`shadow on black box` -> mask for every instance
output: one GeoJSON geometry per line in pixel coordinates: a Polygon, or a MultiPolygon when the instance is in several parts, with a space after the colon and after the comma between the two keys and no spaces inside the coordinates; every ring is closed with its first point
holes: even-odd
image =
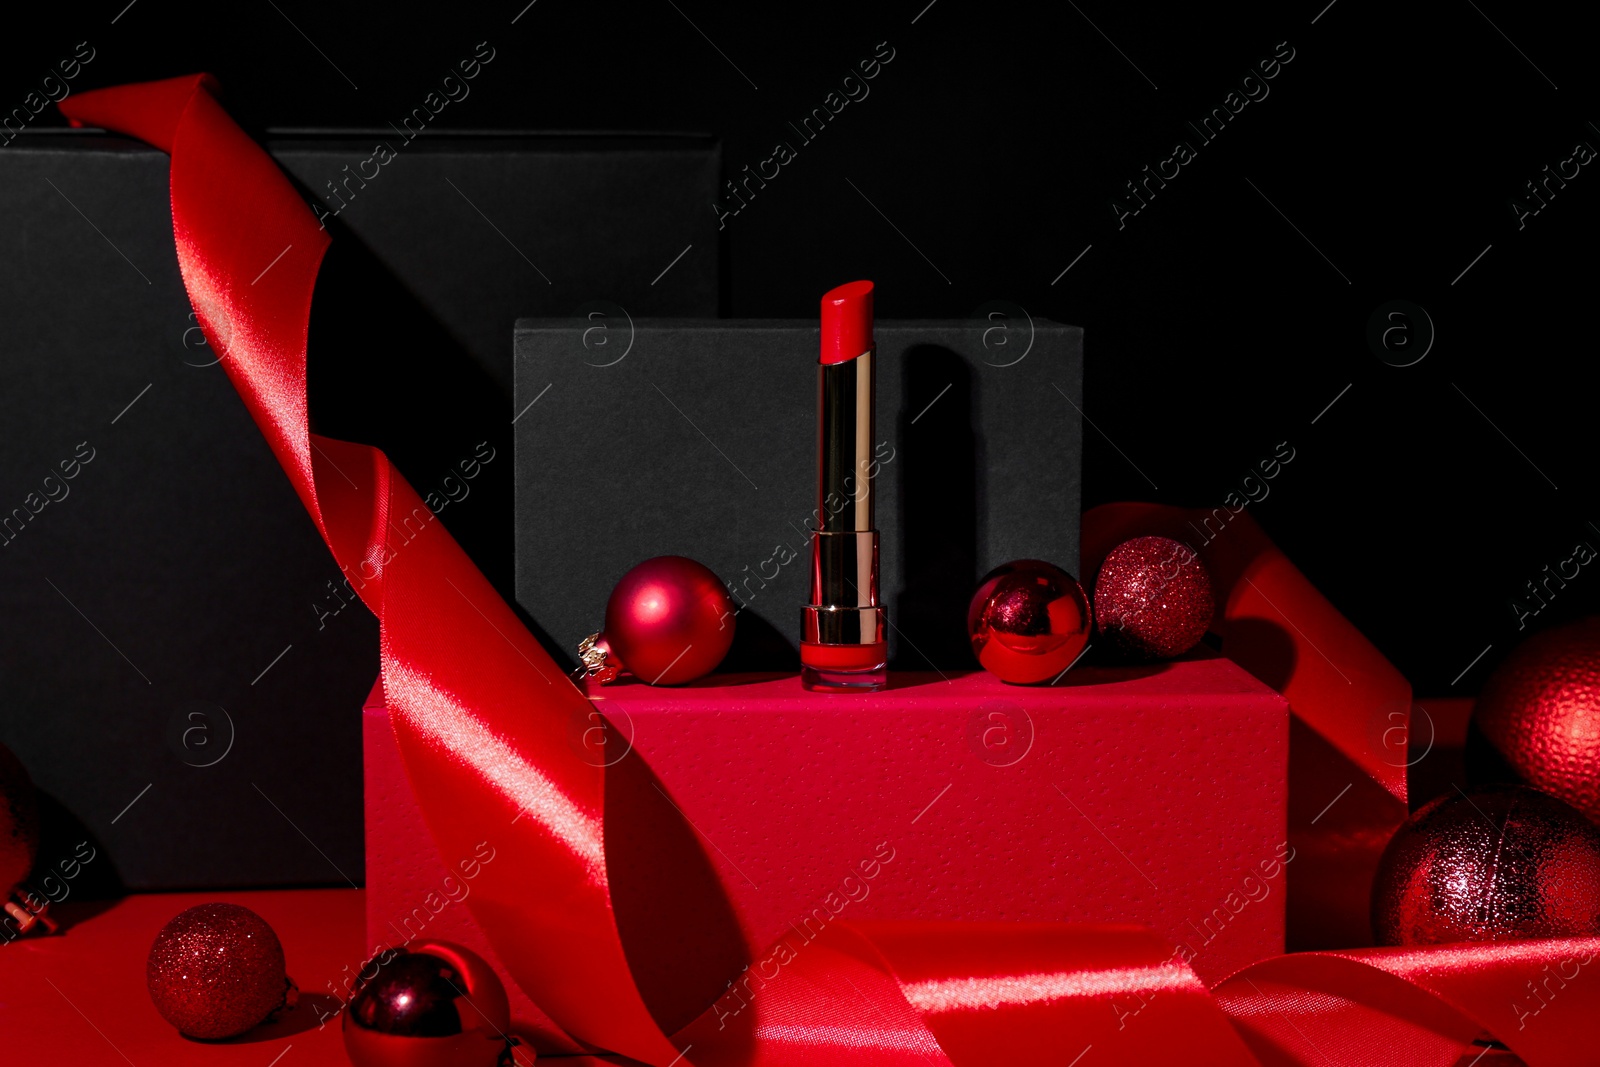
{"type": "MultiPolygon", "coordinates": [[[[516,604],[514,593],[514,475],[511,401],[457,339],[433,317],[364,243],[335,219],[327,220],[332,242],[318,275],[309,328],[308,389],[312,427],[318,434],[380,447],[543,646],[567,669],[576,665],[571,650],[557,649],[546,632],[516,604]]],[[[404,526],[392,529],[399,548],[417,530],[404,526]]]]}
{"type": "Polygon", "coordinates": [[[903,563],[906,584],[890,617],[900,632],[892,667],[897,670],[969,670],[977,667],[966,630],[966,609],[977,582],[977,525],[981,503],[978,476],[981,440],[972,423],[976,385],[970,365],[956,353],[936,345],[919,345],[907,350],[902,366],[902,409],[898,412],[899,514],[898,547],[903,563]]]}

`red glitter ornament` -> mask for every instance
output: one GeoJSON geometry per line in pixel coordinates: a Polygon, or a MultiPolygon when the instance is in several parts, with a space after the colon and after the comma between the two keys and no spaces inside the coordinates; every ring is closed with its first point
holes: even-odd
{"type": "Polygon", "coordinates": [[[509,1001],[503,985],[485,960],[469,950],[446,941],[412,941],[398,950],[388,950],[368,962],[341,1022],[346,1051],[354,1067],[519,1067],[533,1062],[536,1054],[509,1034],[511,1023],[509,1001]]]}
{"type": "Polygon", "coordinates": [[[1566,801],[1600,823],[1600,616],[1543,631],[1523,642],[1492,674],[1474,708],[1473,717],[1479,732],[1499,752],[1514,773],[1532,785],[1566,801]]]}
{"type": "Polygon", "coordinates": [[[1018,560],[999,566],[983,577],[968,606],[967,625],[972,648],[982,666],[1004,681],[1021,685],[1056,679],[1079,657],[1088,640],[1091,622],[1090,608],[1086,595],[1074,577],[1054,564],[1037,560],[1018,560]]]}
{"type": "Polygon", "coordinates": [[[1371,903],[1374,935],[1381,945],[1424,945],[1450,942],[1600,936],[1600,831],[1568,804],[1538,791],[1520,786],[1498,786],[1438,798],[1417,811],[1395,832],[1380,861],[1371,903]]]}
{"type": "Polygon", "coordinates": [[[1099,630],[1119,652],[1136,659],[1169,658],[1187,651],[1199,643],[1209,627],[1216,609],[1209,572],[1193,548],[1178,540],[1156,536],[1142,536],[1121,543],[1106,556],[1095,583],[1093,605],[1099,630]]]}
{"type": "Polygon", "coordinates": [[[250,909],[233,904],[212,903],[193,906],[171,919],[155,938],[146,965],[147,986],[158,1013],[182,1033],[193,1038],[220,1039],[244,1033],[297,1002],[298,988],[286,975],[282,946],[270,925],[250,909]]]}
{"type": "Polygon", "coordinates": [[[662,556],[646,560],[628,571],[615,587],[607,603],[604,632],[587,637],[578,649],[587,676],[604,685],[625,669],[647,684],[678,685],[701,677],[718,667],[732,645],[737,608],[720,579],[707,567],[684,556],[662,556]]]}

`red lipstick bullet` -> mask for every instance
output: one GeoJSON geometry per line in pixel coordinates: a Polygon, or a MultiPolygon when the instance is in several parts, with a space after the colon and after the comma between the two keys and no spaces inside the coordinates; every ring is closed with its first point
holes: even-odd
{"type": "Polygon", "coordinates": [[[857,280],[826,293],[821,302],[821,345],[818,376],[818,487],[817,528],[813,535],[810,601],[802,610],[802,685],[814,691],[873,691],[886,687],[887,616],[879,601],[879,535],[874,525],[873,482],[878,467],[873,455],[875,439],[875,346],[872,338],[873,283],[857,280]]]}

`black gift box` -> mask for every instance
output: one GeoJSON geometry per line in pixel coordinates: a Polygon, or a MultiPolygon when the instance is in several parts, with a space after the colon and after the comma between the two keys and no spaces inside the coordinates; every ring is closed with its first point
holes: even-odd
{"type": "MultiPolygon", "coordinates": [[[[698,559],[724,579],[742,610],[725,670],[789,669],[797,666],[799,618],[809,579],[809,530],[816,503],[817,324],[797,321],[524,320],[516,332],[516,591],[549,645],[571,655],[582,637],[601,628],[608,592],[629,567],[651,556],[674,554],[698,559]]],[[[903,669],[975,667],[964,627],[967,603],[982,573],[1013,558],[1042,558],[1076,570],[1080,500],[1082,330],[1045,320],[879,321],[876,517],[881,535],[881,600],[889,608],[891,665],[903,669]]]]}
{"type": "MultiPolygon", "coordinates": [[[[45,864],[87,838],[101,847],[77,893],[122,883],[131,888],[360,882],[363,873],[360,706],[377,670],[376,622],[355,599],[195,322],[176,266],[165,154],[97,131],[27,132],[0,151],[0,573],[0,740],[17,752],[46,796],[45,864]]],[[[649,314],[716,314],[720,280],[713,200],[720,159],[711,139],[425,134],[411,141],[385,133],[270,136],[266,144],[318,208],[334,238],[317,287],[310,335],[313,426],[318,432],[383,446],[418,490],[446,500],[440,519],[509,594],[511,565],[511,356],[505,332],[532,305],[554,315],[615,306],[649,314]],[[380,140],[400,147],[375,175],[368,161],[380,140]]]]}

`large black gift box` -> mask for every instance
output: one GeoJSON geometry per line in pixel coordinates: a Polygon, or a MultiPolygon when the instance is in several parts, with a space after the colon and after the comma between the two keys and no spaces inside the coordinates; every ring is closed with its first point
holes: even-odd
{"type": "MultiPolygon", "coordinates": [[[[516,331],[516,587],[518,599],[552,645],[570,653],[585,634],[601,629],[608,592],[629,567],[651,556],[675,554],[700,560],[727,582],[740,611],[726,671],[797,668],[800,609],[807,599],[809,536],[815,510],[818,325],[799,321],[631,321],[598,327],[586,321],[524,319],[516,331]]],[[[891,666],[902,669],[975,667],[964,625],[968,601],[984,571],[1015,558],[1042,558],[1076,570],[1080,500],[1082,330],[1021,316],[1007,319],[878,322],[876,522],[881,533],[881,599],[889,610],[891,666]]]]}
{"type": "MultiPolygon", "coordinates": [[[[360,882],[363,876],[360,707],[378,666],[375,623],[351,593],[192,316],[175,260],[165,154],[97,131],[28,132],[0,150],[0,692],[0,741],[16,751],[45,795],[45,865],[90,839],[98,852],[74,890],[360,882]]],[[[310,337],[313,426],[321,433],[382,445],[419,491],[445,501],[439,517],[509,596],[512,552],[511,327],[517,314],[717,314],[719,243],[712,211],[720,159],[711,139],[424,134],[411,141],[387,132],[269,136],[268,147],[323,215],[333,238],[315,299],[310,337]],[[398,149],[379,168],[371,160],[380,141],[398,149]]]]}

